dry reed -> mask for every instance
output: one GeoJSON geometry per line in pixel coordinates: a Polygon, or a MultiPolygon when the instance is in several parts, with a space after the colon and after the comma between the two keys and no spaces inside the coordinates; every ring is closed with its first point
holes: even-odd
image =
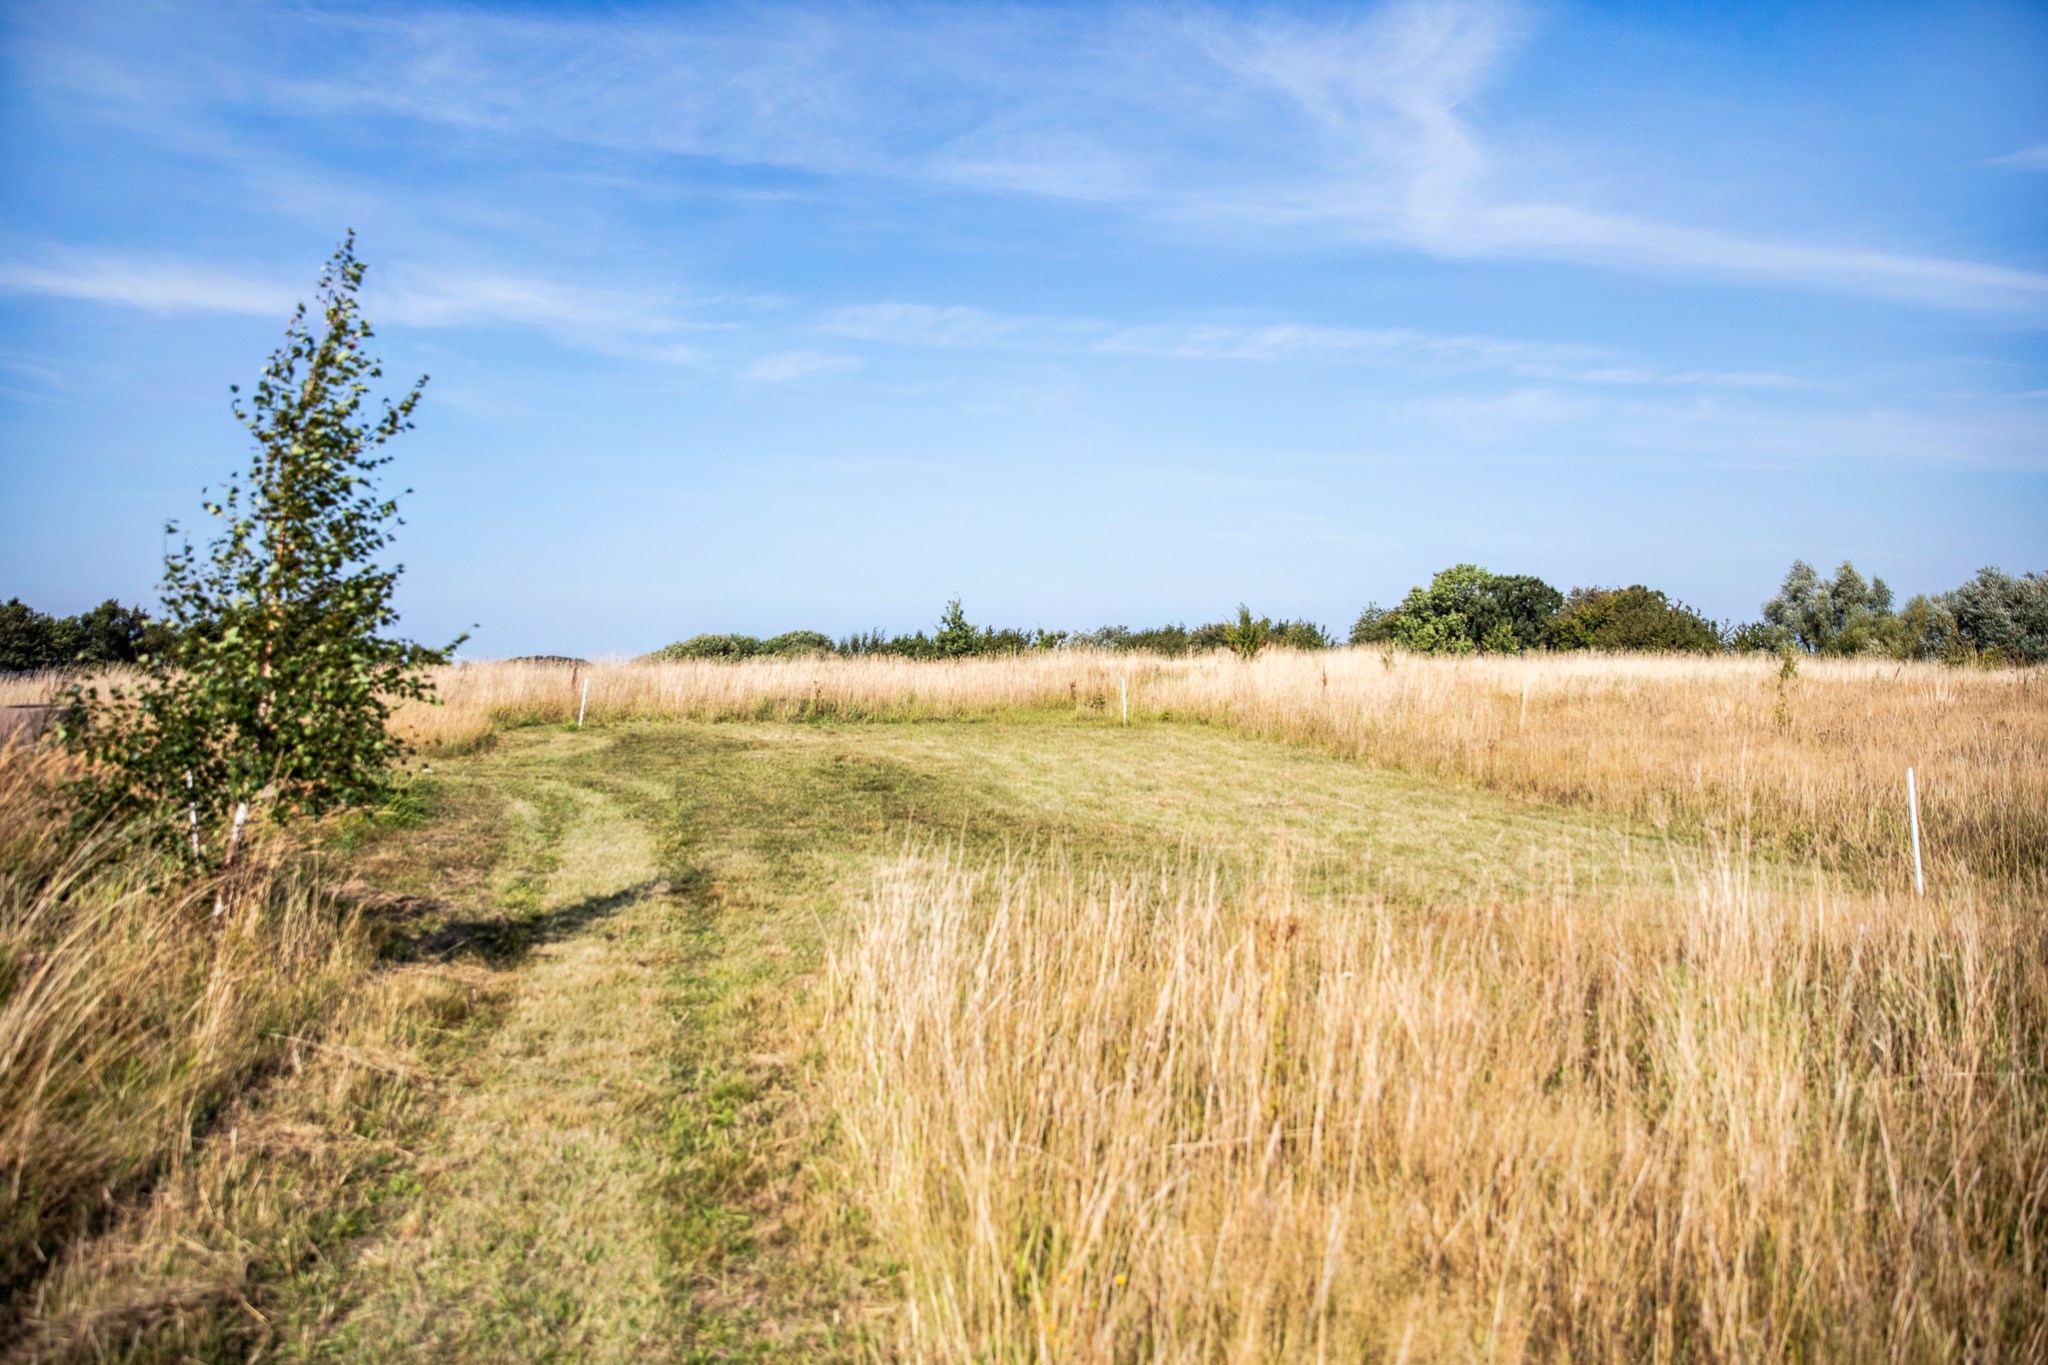
{"type": "Polygon", "coordinates": [[[2048,1348],[2048,922],[1974,900],[1772,893],[1724,858],[1704,866],[1693,895],[1595,911],[1559,892],[1527,903],[1447,905],[1423,912],[1297,898],[1282,860],[1261,887],[1181,866],[1130,879],[1017,861],[981,870],[910,859],[878,883],[854,941],[832,962],[823,1079],[848,1139],[850,1178],[905,1282],[896,1348],[906,1359],[1011,1361],[2044,1359],[2048,1348]]]}

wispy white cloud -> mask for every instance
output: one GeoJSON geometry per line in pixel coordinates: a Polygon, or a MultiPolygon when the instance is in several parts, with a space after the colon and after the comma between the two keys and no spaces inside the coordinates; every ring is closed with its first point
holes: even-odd
{"type": "Polygon", "coordinates": [[[211,312],[285,317],[297,300],[289,288],[240,272],[166,259],[63,254],[43,263],[0,262],[0,292],[60,297],[133,307],[161,313],[211,312]]]}
{"type": "MultiPolygon", "coordinates": [[[[366,308],[381,320],[421,328],[503,325],[531,328],[569,339],[634,345],[699,325],[680,317],[673,303],[648,293],[593,287],[521,275],[474,273],[398,265],[387,280],[373,279],[365,286],[366,308]]],[[[36,261],[0,261],[0,292],[68,298],[163,313],[224,313],[284,318],[310,293],[257,272],[165,257],[59,251],[36,261]]]]}
{"type": "Polygon", "coordinates": [[[419,268],[394,270],[395,281],[366,291],[381,313],[395,322],[416,327],[438,327],[507,324],[562,334],[612,336],[646,336],[674,331],[683,324],[668,301],[645,293],[568,284],[553,280],[506,274],[459,274],[419,268]]]}
{"type": "Polygon", "coordinates": [[[1395,441],[1412,440],[1443,456],[1572,446],[1645,460],[1667,458],[1708,465],[1783,467],[1837,460],[1860,466],[1879,461],[1904,465],[1964,465],[2025,471],[2048,471],[2048,415],[2021,404],[1830,394],[1824,402],[1792,405],[1757,401],[1758,395],[1710,391],[1600,390],[1535,383],[1482,393],[1420,392],[1379,400],[1380,425],[1395,441]]]}
{"type": "Polygon", "coordinates": [[[1792,377],[1773,373],[1700,370],[1673,371],[1638,364],[1606,348],[1396,329],[1373,329],[1292,323],[1252,324],[1124,324],[1080,318],[999,314],[975,308],[886,303],[841,309],[817,325],[824,335],[895,345],[956,349],[1009,348],[1164,359],[1332,365],[1360,364],[1454,372],[1495,371],[1593,386],[1663,386],[1713,388],[1788,388],[1798,384],[1792,377]]]}
{"type": "Polygon", "coordinates": [[[767,355],[746,369],[748,378],[771,383],[783,383],[811,375],[855,368],[860,363],[855,357],[808,350],[794,350],[767,355]]]}
{"type": "Polygon", "coordinates": [[[826,335],[898,345],[944,348],[981,348],[1017,345],[1039,348],[1062,348],[1082,345],[1105,330],[1104,324],[1031,315],[1003,315],[972,307],[890,302],[842,308],[821,322],[816,329],[826,335]]]}
{"type": "Polygon", "coordinates": [[[2048,144],[2040,144],[1991,159],[1988,164],[2009,166],[2037,170],[2048,170],[2048,144]]]}
{"type": "MultiPolygon", "coordinates": [[[[1082,9],[763,7],[569,19],[459,9],[424,12],[299,9],[257,12],[238,31],[104,50],[39,53],[39,79],[70,80],[104,102],[247,108],[294,116],[377,113],[490,135],[1109,204],[1166,218],[1399,244],[1438,255],[1527,258],[1881,296],[1959,308],[2048,311],[2048,274],[2012,266],[1693,224],[1660,215],[1654,206],[1571,202],[1514,179],[1473,108],[1516,52],[1529,18],[1506,0],[1396,0],[1374,11],[1307,20],[1180,7],[1082,9]],[[158,48],[185,41],[174,62],[158,48]]],[[[1998,160],[2032,168],[2048,153],[2033,147],[1998,160]]]]}
{"type": "Polygon", "coordinates": [[[0,371],[17,374],[49,388],[62,390],[71,388],[71,382],[62,369],[41,357],[9,351],[0,351],[0,371]]]}

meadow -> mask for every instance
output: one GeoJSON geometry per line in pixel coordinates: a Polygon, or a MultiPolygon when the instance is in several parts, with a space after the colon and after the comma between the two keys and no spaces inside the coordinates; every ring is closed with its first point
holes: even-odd
{"type": "MultiPolygon", "coordinates": [[[[6,1340],[25,1358],[1260,1360],[2048,1360],[2048,703],[2036,671],[1886,662],[1589,655],[1445,658],[1353,649],[1168,659],[1071,651],[929,663],[891,658],[468,665],[438,672],[441,705],[400,711],[423,765],[398,804],[267,845],[265,894],[218,940],[203,929],[205,887],[169,887],[90,845],[59,858],[41,803],[63,760],[6,751],[0,1159],[9,1183],[6,1340]],[[1906,768],[1918,776],[1926,893],[1914,891],[1906,768]]],[[[15,681],[0,702],[46,696],[48,679],[15,681]]]]}
{"type": "Polygon", "coordinates": [[[880,658],[564,666],[506,663],[442,670],[437,680],[442,706],[406,708],[396,723],[428,750],[472,745],[500,724],[573,721],[584,702],[591,725],[628,720],[939,721],[1055,709],[1104,719],[1213,724],[1406,771],[1601,811],[1635,826],[1747,840],[1795,857],[1894,880],[1906,863],[1905,769],[1919,768],[1928,854],[1950,881],[1980,874],[2041,888],[2048,860],[2048,686],[2034,670],[1966,670],[1897,661],[1631,655],[1421,656],[1388,650],[1270,651],[1249,665],[1221,652],[1182,661],[1075,650],[928,662],[880,658]]]}

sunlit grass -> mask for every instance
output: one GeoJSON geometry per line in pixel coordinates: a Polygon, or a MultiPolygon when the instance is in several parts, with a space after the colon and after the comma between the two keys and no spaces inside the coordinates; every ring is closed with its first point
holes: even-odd
{"type": "Polygon", "coordinates": [[[2035,1359],[2048,1345],[2048,1077],[2048,925],[2039,908],[1771,888],[1728,859],[1703,859],[1685,891],[1590,907],[1565,892],[1515,901],[1448,899],[1421,915],[1375,899],[1303,897],[1282,859],[1248,884],[1194,858],[1135,873],[1048,860],[910,858],[878,877],[852,943],[834,958],[824,1075],[852,1149],[847,1168],[902,1276],[899,1354],[929,1360],[1539,1359],[1544,1360],[2035,1359]]]}
{"type": "MultiPolygon", "coordinates": [[[[436,775],[409,791],[405,818],[321,827],[328,872],[279,846],[262,911],[215,941],[193,885],[163,892],[106,856],[66,869],[44,797],[63,760],[14,750],[0,817],[6,859],[6,1156],[18,1174],[9,1232],[32,1355],[297,1353],[373,1359],[396,1344],[463,1360],[572,1347],[589,1359],[799,1350],[937,1359],[2026,1358],[2048,1354],[2040,1285],[2048,1188],[2043,822],[2048,813],[2048,713],[2031,672],[1727,659],[1439,659],[1344,651],[1176,661],[1084,652],[931,664],[879,659],[566,667],[476,664],[438,674],[446,705],[400,715],[436,775]],[[330,894],[342,860],[358,880],[421,899],[381,926],[330,894]],[[1911,895],[1903,775],[1920,773],[1930,894],[1911,895]],[[393,932],[418,946],[378,964],[393,932]]],[[[65,680],[41,678],[9,698],[44,699],[65,680]]]]}
{"type": "Polygon", "coordinates": [[[464,750],[504,723],[572,721],[589,682],[588,725],[631,719],[940,720],[1056,711],[1119,724],[1127,701],[1134,724],[1197,720],[1305,744],[1417,773],[1450,778],[1598,811],[1644,827],[1743,837],[1779,853],[1897,882],[1910,869],[1904,771],[1918,769],[1927,862],[1936,879],[2048,879],[2048,675],[2038,670],[1959,670],[1933,664],[1806,660],[1788,677],[1776,658],[1565,655],[1451,658],[1351,649],[1312,653],[1272,650],[1248,664],[1221,653],[1184,661],[1092,652],[1055,652],[935,663],[886,658],[606,664],[578,668],[510,663],[471,665],[437,675],[443,706],[406,708],[397,723],[429,749],[464,750]]]}

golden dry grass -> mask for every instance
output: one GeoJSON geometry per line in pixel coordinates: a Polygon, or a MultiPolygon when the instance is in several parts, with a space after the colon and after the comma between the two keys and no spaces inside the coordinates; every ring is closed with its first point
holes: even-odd
{"type": "Polygon", "coordinates": [[[0,705],[30,705],[47,703],[54,700],[70,685],[73,675],[67,671],[44,670],[24,673],[0,673],[0,705]]]}
{"type": "Polygon", "coordinates": [[[1899,884],[1910,873],[1904,787],[1906,767],[1918,769],[1928,870],[1937,879],[2048,880],[2048,675],[2038,670],[1968,670],[1893,661],[1806,661],[1788,678],[1777,659],[1574,655],[1443,658],[1354,649],[1315,653],[1270,651],[1248,665],[1224,654],[1181,660],[1070,651],[934,663],[888,658],[603,664],[580,668],[503,662],[440,671],[441,707],[407,707],[396,724],[430,750],[473,746],[497,723],[573,721],[587,680],[590,724],[643,718],[927,720],[1060,706],[1119,720],[1127,698],[1132,721],[1197,720],[1319,746],[1393,767],[1589,807],[1651,828],[1720,833],[1899,884]]]}
{"type": "Polygon", "coordinates": [[[2048,1350],[2048,925],[2037,906],[1767,889],[1726,859],[1706,863],[1690,893],[1588,909],[1565,891],[1514,903],[1446,903],[1418,913],[1367,901],[1305,901],[1280,862],[1248,888],[1188,864],[1130,877],[1015,860],[980,868],[910,859],[879,880],[853,941],[833,962],[823,1077],[850,1145],[849,1179],[899,1266],[908,1301],[894,1347],[902,1358],[935,1360],[2041,1360],[2048,1350]]]}
{"type": "Polygon", "coordinates": [[[261,844],[237,882],[232,919],[212,927],[214,882],[183,880],[149,857],[120,856],[118,830],[78,843],[60,839],[52,795],[70,765],[57,754],[0,743],[0,1211],[0,1279],[11,1309],[54,1254],[116,1208],[119,1199],[190,1155],[214,1112],[364,969],[372,952],[356,921],[274,843],[261,844]]]}
{"type": "MultiPolygon", "coordinates": [[[[788,986],[791,1030],[814,1022],[815,1134],[843,1134],[788,1226],[869,1225],[901,1308],[879,1319],[884,1352],[920,1359],[2048,1359],[2048,713],[2036,674],[1893,664],[1615,658],[1432,659],[1350,650],[1171,660],[1083,652],[933,663],[878,658],[583,666],[484,664],[439,671],[445,706],[405,708],[398,725],[479,794],[572,787],[631,798],[632,821],[585,812],[470,889],[484,911],[636,880],[716,832],[690,915],[800,902],[833,952],[815,1007],[769,949],[684,991],[693,1015],[788,986]],[[989,863],[907,858],[855,893],[906,819],[1002,847],[1086,847],[989,863]],[[1902,772],[1920,771],[1931,894],[1911,895],[1902,772]],[[570,722],[587,678],[592,739],[532,734],[471,760],[499,727],[570,722]],[[846,722],[1021,721],[869,730],[856,742],[846,722]],[[817,723],[683,730],[622,720],[817,723]]],[[[568,942],[501,965],[370,971],[370,938],[286,865],[224,938],[204,932],[205,887],[162,893],[114,861],[58,854],[42,799],[61,762],[13,748],[0,763],[0,1154],[11,1182],[6,1267],[34,1356],[95,1358],[144,1340],[200,1357],[251,1349],[370,1358],[395,1342],[472,1359],[564,1348],[625,1357],[677,1348],[662,1276],[694,1284],[681,1343],[740,1342],[702,1273],[748,1284],[737,1240],[659,1235],[667,1168],[704,1164],[685,1103],[661,1143],[618,1135],[648,1121],[669,1039],[637,947],[568,942]],[[235,1088],[287,1053],[293,1081],[237,1103],[235,1088]],[[396,1220],[371,1243],[348,1231],[372,1204],[396,1220]],[[246,1144],[203,1141],[217,1108],[246,1144]]],[[[660,939],[668,912],[636,902],[604,931],[660,939]]],[[[451,837],[489,842],[518,800],[451,837]]],[[[40,701],[63,681],[44,677],[0,698],[40,701]]],[[[778,1297],[821,1315],[817,1285],[778,1297]]]]}

